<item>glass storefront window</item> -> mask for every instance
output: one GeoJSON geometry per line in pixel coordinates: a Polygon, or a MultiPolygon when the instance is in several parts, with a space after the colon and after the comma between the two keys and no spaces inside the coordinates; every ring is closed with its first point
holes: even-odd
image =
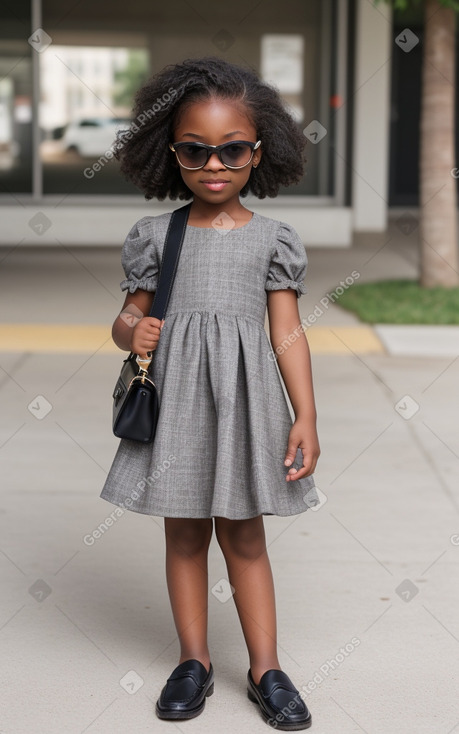
{"type": "Polygon", "coordinates": [[[135,193],[119,174],[117,162],[113,157],[111,149],[117,130],[129,127],[133,95],[137,88],[147,78],[149,65],[148,52],[144,49],[132,49],[124,47],[69,46],[52,44],[40,56],[40,115],[41,137],[40,152],[43,168],[44,194],[68,193],[84,194],[135,193]]]}

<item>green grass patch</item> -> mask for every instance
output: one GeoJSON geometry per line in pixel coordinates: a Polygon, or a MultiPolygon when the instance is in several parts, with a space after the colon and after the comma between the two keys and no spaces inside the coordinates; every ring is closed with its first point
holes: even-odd
{"type": "Polygon", "coordinates": [[[459,288],[421,288],[417,281],[407,280],[388,280],[383,281],[364,283],[356,283],[347,289],[339,298],[336,303],[344,309],[354,312],[364,323],[372,323],[450,325],[459,324],[459,288]]]}

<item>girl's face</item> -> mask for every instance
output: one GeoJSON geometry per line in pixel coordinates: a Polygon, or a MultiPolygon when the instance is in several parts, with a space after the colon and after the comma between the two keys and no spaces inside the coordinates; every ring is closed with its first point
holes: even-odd
{"type": "MultiPolygon", "coordinates": [[[[218,145],[235,140],[257,142],[256,129],[239,107],[231,100],[211,99],[195,103],[184,109],[174,130],[172,143],[185,142],[200,142],[212,145],[218,145]]],[[[188,170],[180,166],[180,171],[184,182],[196,197],[208,203],[222,204],[234,198],[239,199],[239,193],[247,182],[253,165],[258,165],[261,155],[260,146],[254,153],[251,162],[244,167],[236,170],[225,167],[219,159],[217,153],[212,153],[204,167],[197,170],[188,170]]],[[[171,150],[171,155],[175,155],[171,150]]]]}

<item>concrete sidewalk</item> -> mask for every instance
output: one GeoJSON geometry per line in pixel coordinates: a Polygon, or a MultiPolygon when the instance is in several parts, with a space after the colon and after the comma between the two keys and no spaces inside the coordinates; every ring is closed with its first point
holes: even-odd
{"type": "MultiPolygon", "coordinates": [[[[321,734],[428,734],[449,734],[459,729],[458,679],[459,671],[458,583],[454,583],[459,563],[458,359],[448,357],[421,359],[347,350],[338,355],[314,351],[313,364],[322,453],[315,479],[325,499],[320,507],[288,518],[264,518],[277,595],[279,660],[304,696],[313,716],[311,731],[321,734]]],[[[215,672],[215,691],[199,718],[174,723],[157,719],[153,703],[178,660],[179,648],[170,609],[165,578],[163,519],[125,512],[103,533],[94,532],[116,508],[98,497],[119,441],[111,433],[111,394],[123,353],[79,349],[58,353],[21,349],[0,352],[1,379],[0,469],[2,480],[0,515],[3,588],[0,613],[0,646],[3,700],[1,730],[13,734],[116,734],[158,732],[267,732],[267,726],[246,694],[247,652],[233,601],[220,602],[211,589],[227,576],[222,554],[214,536],[209,553],[209,645],[215,672]]],[[[3,323],[111,324],[121,305],[119,252],[54,251],[48,255],[17,249],[3,255],[3,323]]],[[[309,293],[300,300],[302,317],[340,280],[359,267],[366,278],[413,272],[416,264],[389,244],[376,253],[377,245],[337,251],[310,250],[309,293]]],[[[359,325],[355,318],[332,305],[320,318],[320,325],[335,330],[359,325]]]]}

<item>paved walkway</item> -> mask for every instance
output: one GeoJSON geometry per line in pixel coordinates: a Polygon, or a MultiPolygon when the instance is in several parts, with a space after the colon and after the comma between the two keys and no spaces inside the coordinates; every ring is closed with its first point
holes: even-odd
{"type": "MultiPolygon", "coordinates": [[[[5,326],[0,350],[0,474],[3,480],[0,501],[0,563],[3,585],[0,610],[0,650],[2,677],[2,731],[9,734],[114,734],[162,732],[268,732],[255,705],[246,697],[247,652],[232,598],[223,603],[213,589],[228,575],[220,549],[213,536],[209,557],[209,642],[215,673],[215,691],[198,719],[173,723],[157,720],[153,704],[180,654],[165,583],[163,519],[126,512],[120,516],[99,494],[119,440],[111,434],[111,393],[123,353],[111,351],[97,329],[108,328],[121,305],[119,251],[34,251],[13,249],[2,262],[2,323],[15,325],[18,339],[12,350],[5,349],[5,326]],[[46,323],[63,325],[58,352],[36,347],[35,333],[46,323]],[[93,342],[79,341],[77,328],[80,324],[94,327],[93,342]],[[35,324],[27,334],[22,324],[35,324]]],[[[313,362],[322,452],[315,478],[324,500],[320,508],[287,518],[266,517],[265,524],[277,595],[279,653],[281,665],[306,697],[316,734],[451,734],[459,731],[458,680],[459,676],[458,573],[459,558],[458,359],[450,356],[423,358],[392,356],[385,352],[348,348],[338,354],[314,347],[313,362]]],[[[310,250],[309,294],[300,300],[303,319],[329,290],[356,268],[367,278],[411,274],[416,269],[408,241],[402,250],[389,243],[377,253],[377,245],[334,251],[310,250]]],[[[360,326],[356,319],[332,304],[307,332],[313,343],[314,329],[347,329],[360,326]]]]}

